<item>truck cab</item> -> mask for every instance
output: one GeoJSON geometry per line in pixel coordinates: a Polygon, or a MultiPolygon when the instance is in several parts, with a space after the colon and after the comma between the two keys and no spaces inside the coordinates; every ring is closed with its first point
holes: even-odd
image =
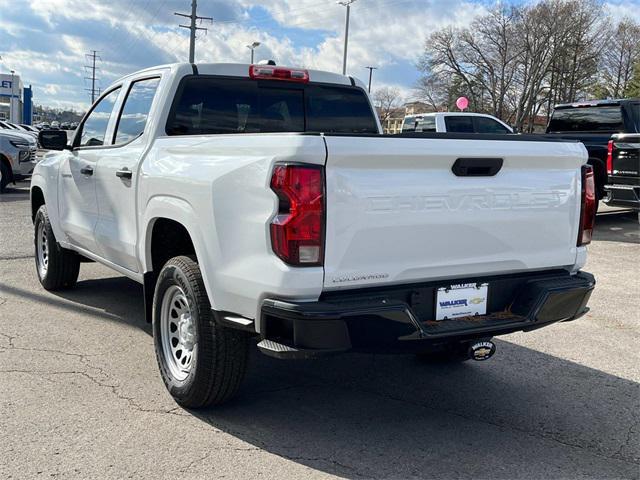
{"type": "Polygon", "coordinates": [[[415,114],[405,116],[403,123],[402,132],[407,133],[411,132],[464,133],[505,134],[510,134],[514,133],[512,128],[497,118],[491,115],[485,114],[465,112],[437,112],[433,113],[415,114]]]}

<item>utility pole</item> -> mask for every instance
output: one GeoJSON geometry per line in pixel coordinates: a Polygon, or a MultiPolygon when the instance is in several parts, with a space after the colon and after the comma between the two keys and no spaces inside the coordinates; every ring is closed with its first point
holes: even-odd
{"type": "Polygon", "coordinates": [[[191,5],[191,15],[175,12],[174,11],[174,15],[190,18],[190,25],[179,25],[180,27],[190,29],[189,61],[189,63],[194,63],[195,57],[195,48],[196,30],[202,30],[207,31],[207,29],[203,27],[196,27],[196,20],[207,20],[213,22],[213,17],[207,17],[197,16],[197,0],[192,0],[191,5]]]}
{"type": "Polygon", "coordinates": [[[346,7],[346,12],[345,31],[344,46],[343,63],[343,67],[342,74],[346,76],[347,62],[347,58],[348,38],[349,32],[350,10],[350,5],[356,0],[341,0],[336,3],[346,7]]]}
{"type": "Polygon", "coordinates": [[[91,77],[86,77],[84,78],[91,81],[91,89],[84,89],[91,93],[91,103],[93,104],[95,100],[98,89],[96,87],[96,59],[102,59],[96,54],[99,53],[95,50],[92,50],[90,54],[86,54],[86,57],[90,60],[91,64],[89,65],[85,65],[85,69],[90,69],[91,73],[91,77]]]}
{"type": "Polygon", "coordinates": [[[372,73],[372,71],[378,68],[376,67],[370,66],[364,67],[368,69],[369,69],[369,76],[368,89],[368,93],[371,93],[372,73]]]}

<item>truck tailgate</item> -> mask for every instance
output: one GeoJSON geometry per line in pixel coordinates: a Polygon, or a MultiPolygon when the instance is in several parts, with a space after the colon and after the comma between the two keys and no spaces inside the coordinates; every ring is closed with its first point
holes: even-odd
{"type": "Polygon", "coordinates": [[[576,261],[581,185],[580,166],[586,162],[587,152],[581,143],[433,138],[326,136],[327,151],[326,174],[327,221],[324,289],[346,288],[506,273],[573,265],[576,261]],[[451,169],[458,158],[502,158],[504,163],[496,176],[456,176],[451,169]]]}

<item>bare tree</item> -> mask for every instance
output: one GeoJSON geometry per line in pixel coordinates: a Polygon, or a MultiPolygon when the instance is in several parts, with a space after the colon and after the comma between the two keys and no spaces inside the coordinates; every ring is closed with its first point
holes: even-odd
{"type": "Polygon", "coordinates": [[[379,116],[381,121],[384,122],[392,116],[394,110],[400,106],[401,101],[400,90],[392,87],[383,87],[374,91],[373,96],[374,103],[378,110],[379,116]]]}
{"type": "Polygon", "coordinates": [[[633,69],[633,73],[628,85],[624,93],[625,97],[640,97],[640,60],[635,65],[633,69]]]}
{"type": "Polygon", "coordinates": [[[634,21],[630,18],[625,18],[618,25],[611,37],[603,53],[599,71],[601,76],[599,84],[599,93],[604,96],[618,98],[624,96],[633,76],[634,65],[640,60],[640,23],[634,21]]]}
{"type": "MultiPolygon", "coordinates": [[[[490,113],[524,130],[531,130],[538,114],[550,110],[555,103],[572,101],[586,97],[591,92],[598,77],[598,68],[611,34],[610,22],[601,0],[542,0],[538,2],[509,7],[499,4],[466,28],[447,27],[433,33],[425,43],[425,51],[417,67],[423,73],[417,87],[420,96],[434,106],[446,104],[450,107],[453,94],[461,92],[471,100],[470,109],[490,113]]],[[[630,81],[634,57],[625,57],[624,68],[620,68],[621,76],[619,89],[624,90],[624,84],[630,81]]],[[[618,34],[626,45],[633,36],[631,26],[622,26],[618,34]]],[[[614,51],[619,54],[620,46],[614,51]]]]}

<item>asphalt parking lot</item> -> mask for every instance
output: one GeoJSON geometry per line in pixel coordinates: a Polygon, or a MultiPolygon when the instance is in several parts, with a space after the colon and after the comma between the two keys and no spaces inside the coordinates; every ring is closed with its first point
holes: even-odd
{"type": "Polygon", "coordinates": [[[76,289],[53,294],[41,289],[35,274],[27,184],[20,184],[0,197],[0,478],[275,478],[491,478],[640,478],[640,231],[635,213],[609,209],[598,216],[596,235],[586,270],[596,274],[598,285],[591,301],[591,312],[583,319],[530,333],[508,335],[497,340],[498,352],[492,361],[451,366],[423,364],[410,356],[348,355],[324,360],[289,362],[276,360],[254,353],[249,375],[236,401],[221,408],[195,412],[179,409],[165,390],[158,374],[149,327],[144,321],[140,286],[95,263],[83,264],[76,289]]]}

